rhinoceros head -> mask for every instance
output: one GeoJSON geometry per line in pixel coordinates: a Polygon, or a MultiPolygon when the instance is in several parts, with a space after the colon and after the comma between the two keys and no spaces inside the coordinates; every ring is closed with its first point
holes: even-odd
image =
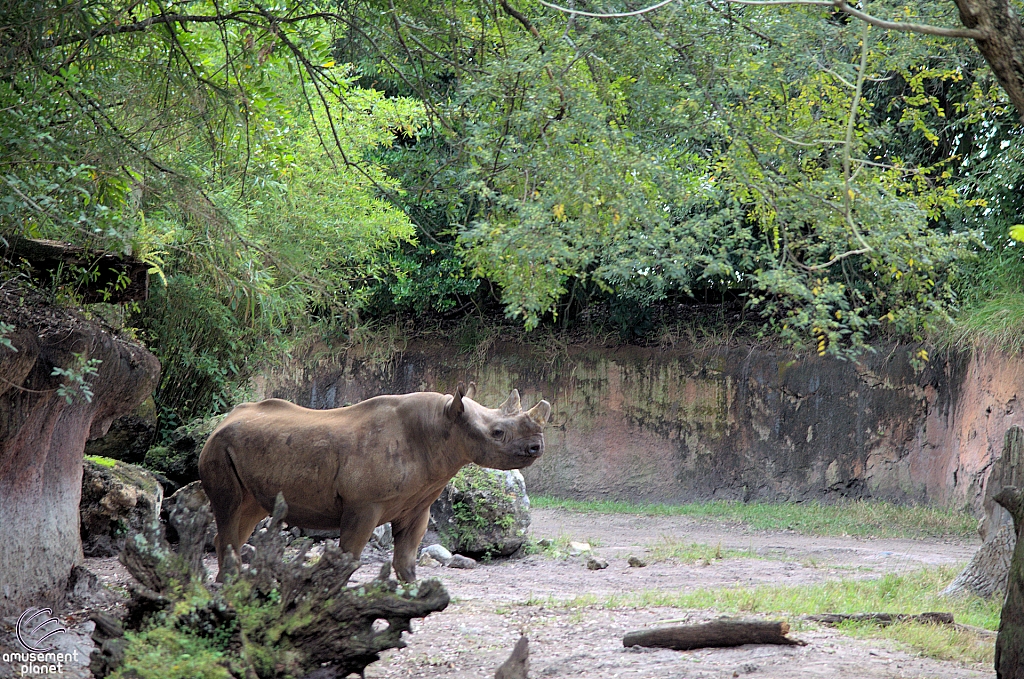
{"type": "Polygon", "coordinates": [[[459,435],[453,438],[466,446],[466,453],[471,461],[481,466],[503,470],[525,468],[534,462],[543,454],[544,448],[543,428],[550,414],[551,405],[543,399],[527,412],[522,411],[519,393],[514,389],[504,403],[494,409],[485,407],[472,400],[468,394],[475,394],[475,385],[471,382],[469,390],[460,382],[451,400],[445,407],[445,415],[459,435]]]}

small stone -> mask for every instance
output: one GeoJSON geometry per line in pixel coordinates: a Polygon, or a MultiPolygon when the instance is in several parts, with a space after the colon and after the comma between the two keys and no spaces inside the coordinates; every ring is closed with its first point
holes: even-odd
{"type": "Polygon", "coordinates": [[[759,667],[755,664],[747,663],[740,668],[743,673],[750,674],[758,671],[759,667]]]}
{"type": "Polygon", "coordinates": [[[577,556],[585,552],[590,552],[592,549],[589,543],[583,542],[569,542],[569,556],[577,556]]]}
{"type": "Polygon", "coordinates": [[[647,566],[647,562],[640,558],[635,556],[630,556],[628,559],[628,563],[629,567],[642,568],[647,566]]]}
{"type": "Polygon", "coordinates": [[[246,564],[251,563],[256,551],[253,545],[246,543],[241,546],[239,556],[241,563],[246,564]]]}
{"type": "Polygon", "coordinates": [[[442,565],[439,561],[428,554],[424,553],[420,558],[418,562],[419,566],[430,568],[436,568],[442,565]]]}
{"type": "Polygon", "coordinates": [[[477,562],[471,558],[458,554],[453,556],[451,561],[447,564],[449,568],[466,569],[473,569],[477,567],[477,562]]]}
{"type": "Polygon", "coordinates": [[[546,548],[552,546],[553,542],[552,539],[544,538],[538,541],[538,546],[542,548],[546,548]]]}
{"type": "Polygon", "coordinates": [[[439,544],[433,544],[423,549],[422,553],[428,555],[439,562],[444,565],[448,565],[451,561],[453,557],[452,553],[443,546],[439,544]]]}
{"type": "Polygon", "coordinates": [[[592,556],[587,559],[586,565],[589,570],[602,570],[607,568],[609,564],[605,559],[597,558],[592,556]]]}

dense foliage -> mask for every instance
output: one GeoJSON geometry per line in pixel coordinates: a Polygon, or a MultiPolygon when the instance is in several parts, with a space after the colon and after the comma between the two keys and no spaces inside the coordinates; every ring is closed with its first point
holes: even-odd
{"type": "MultiPolygon", "coordinates": [[[[918,339],[968,306],[964,327],[980,329],[1001,317],[1007,337],[1022,337],[1024,263],[1007,232],[1023,218],[1024,140],[1009,101],[970,42],[882,31],[828,8],[683,2],[633,18],[603,19],[567,14],[533,2],[427,2],[282,0],[270,8],[246,0],[37,2],[0,1],[0,178],[0,234],[52,238],[133,254],[151,264],[159,284],[130,320],[162,358],[165,373],[158,397],[171,420],[223,409],[251,369],[305,328],[349,335],[372,319],[401,314],[458,316],[497,305],[530,329],[542,323],[608,322],[629,338],[654,333],[653,310],[707,301],[744,305],[762,332],[835,355],[852,355],[880,333],[918,339]]],[[[910,6],[879,0],[871,12],[900,20],[956,25],[954,5],[931,1],[910,6]]],[[[53,292],[74,298],[80,272],[66,272],[53,292]]]]}

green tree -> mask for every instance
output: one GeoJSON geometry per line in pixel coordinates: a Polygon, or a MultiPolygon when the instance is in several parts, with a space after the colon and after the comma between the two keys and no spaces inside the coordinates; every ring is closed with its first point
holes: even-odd
{"type": "Polygon", "coordinates": [[[300,3],[283,3],[271,11],[249,2],[136,3],[111,0],[84,5],[63,2],[3,3],[0,8],[4,37],[0,60],[0,90],[3,192],[0,196],[0,234],[61,239],[96,249],[133,254],[151,263],[162,282],[135,320],[164,363],[164,378],[158,394],[163,406],[184,418],[227,407],[237,386],[281,338],[308,324],[310,316],[345,330],[357,324],[372,281],[403,275],[398,246],[417,242],[407,217],[380,197],[399,188],[366,153],[394,141],[396,130],[415,136],[422,120],[422,106],[411,100],[390,98],[355,84],[348,68],[333,59],[338,23],[300,3]]]}

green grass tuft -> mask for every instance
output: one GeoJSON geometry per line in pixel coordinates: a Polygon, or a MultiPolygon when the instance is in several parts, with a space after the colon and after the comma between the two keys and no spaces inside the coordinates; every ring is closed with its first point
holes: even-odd
{"type": "Polygon", "coordinates": [[[942,339],[947,344],[959,349],[966,349],[976,345],[986,346],[1005,351],[1011,354],[1020,354],[1024,349],[1024,298],[1019,289],[996,291],[992,296],[963,311],[954,323],[944,330],[942,339]]]}
{"type": "Polygon", "coordinates": [[[826,505],[817,501],[797,503],[748,503],[718,501],[678,505],[656,504],[638,504],[622,501],[580,501],[531,496],[531,507],[541,509],[557,508],[582,513],[611,513],[656,516],[681,516],[739,522],[759,530],[794,530],[805,534],[827,536],[862,536],[898,538],[945,537],[973,537],[977,530],[977,519],[967,511],[936,507],[928,507],[859,500],[826,505]]]}
{"type": "Polygon", "coordinates": [[[91,455],[87,455],[83,457],[85,460],[103,467],[111,468],[115,467],[118,461],[114,459],[106,457],[91,455]]]}

